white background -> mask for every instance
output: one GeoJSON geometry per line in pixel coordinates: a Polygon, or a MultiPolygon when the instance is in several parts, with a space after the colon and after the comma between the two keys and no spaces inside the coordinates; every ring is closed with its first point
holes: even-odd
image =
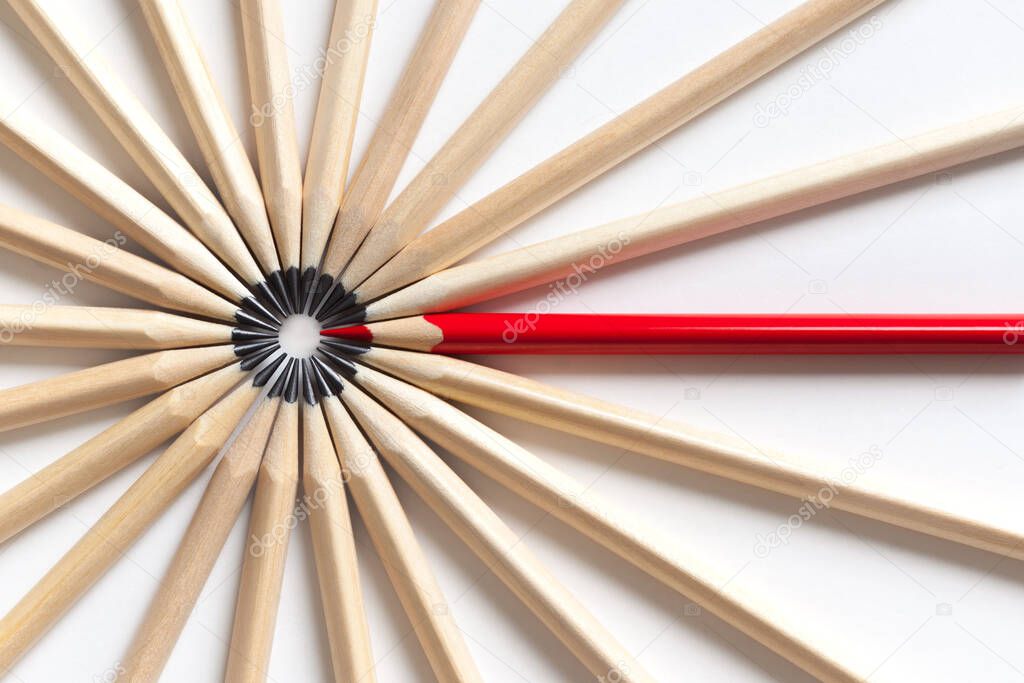
{"type": "MultiPolygon", "coordinates": [[[[1012,681],[1024,678],[1024,568],[1018,563],[840,513],[822,512],[764,559],[755,552],[758,537],[778,529],[799,506],[795,501],[488,415],[487,422],[668,533],[731,579],[730,586],[757,594],[778,619],[796,624],[872,681],[1012,681]]],[[[1024,366],[1017,358],[716,358],[486,359],[489,364],[768,445],[835,478],[854,456],[877,446],[882,458],[859,481],[922,502],[1024,530],[1020,490],[1024,481],[1024,366]]],[[[495,252],[1024,102],[1024,7],[1012,0],[894,0],[882,6],[869,39],[853,47],[838,34],[522,227],[487,251],[495,252]],[[756,112],[799,83],[807,68],[831,59],[831,76],[798,88],[786,114],[758,127],[756,112]]],[[[1024,283],[1023,158],[1015,152],[955,170],[946,180],[929,177],[606,270],[560,306],[561,312],[1024,312],[1020,296],[1024,283]]],[[[797,0],[632,0],[445,211],[450,215],[798,4],[797,0]]],[[[455,466],[660,681],[805,681],[799,671],[635,570],[457,462],[455,466]]],[[[126,648],[201,494],[204,475],[13,670],[13,681],[102,681],[126,648]]],[[[588,681],[587,673],[415,497],[403,486],[399,491],[486,681],[588,681]]],[[[565,4],[550,0],[485,0],[398,183],[407,182],[565,4]]],[[[155,193],[5,5],[0,11],[0,71],[8,104],[42,117],[156,200],[155,193]]],[[[135,4],[126,0],[45,0],[62,24],[112,62],[199,169],[202,163],[135,4]]],[[[0,610],[6,612],[143,470],[151,455],[0,548],[0,610]]],[[[330,679],[307,530],[293,537],[270,674],[276,682],[330,679]]],[[[213,681],[222,676],[246,528],[237,527],[166,670],[166,681],[213,681]]],[[[358,529],[360,562],[380,681],[430,680],[430,672],[362,528],[358,529]]],[[[432,4],[426,0],[382,0],[355,151],[360,155],[432,4]]],[[[8,488],[141,404],[137,402],[0,435],[0,487],[8,488]]],[[[185,4],[240,129],[248,117],[237,8],[232,2],[188,0],[185,4]]],[[[0,200],[103,238],[113,229],[7,151],[0,149],[0,200]]],[[[2,349],[0,387],[14,385],[124,357],[112,352],[2,349]]],[[[326,43],[333,2],[304,0],[286,4],[289,56],[295,69],[311,64],[326,43]]],[[[57,272],[13,255],[1,256],[2,302],[33,303],[57,272]]],[[[129,306],[137,303],[84,283],[67,303],[129,306]]],[[[295,102],[304,149],[318,92],[314,85],[295,102]]],[[[486,307],[527,310],[547,292],[541,288],[486,307]]]]}

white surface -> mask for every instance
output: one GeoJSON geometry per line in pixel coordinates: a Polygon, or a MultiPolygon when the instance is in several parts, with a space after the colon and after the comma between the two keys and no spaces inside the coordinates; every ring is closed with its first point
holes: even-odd
{"type": "Polygon", "coordinates": [[[290,355],[301,358],[310,357],[319,345],[321,325],[317,320],[310,316],[304,315],[292,315],[284,319],[279,334],[279,340],[283,350],[290,355]]]}
{"type": "MultiPolygon", "coordinates": [[[[874,681],[1014,681],[1024,678],[1024,566],[841,513],[823,512],[794,532],[789,543],[760,558],[756,540],[784,525],[799,503],[488,415],[489,423],[700,551],[743,587],[761,594],[874,681]]],[[[493,365],[769,445],[836,477],[856,455],[877,447],[882,456],[862,479],[918,500],[1020,527],[1024,478],[1023,363],[1015,358],[651,358],[627,359],[499,359],[493,365]]],[[[789,64],[493,245],[490,253],[1024,102],[1024,8],[1011,0],[892,0],[877,13],[869,38],[851,49],[845,32],[789,64]],[[831,77],[805,81],[787,114],[759,127],[758,111],[800,82],[807,68],[831,59],[831,77]]],[[[561,312],[899,312],[1024,312],[1023,158],[1015,153],[739,232],[606,270],[560,306],[561,312]]],[[[632,0],[448,208],[450,215],[797,4],[794,0],[632,0]]],[[[498,487],[456,463],[460,471],[661,681],[805,681],[797,670],[498,487]]],[[[109,681],[203,490],[200,480],[14,669],[13,681],[109,681]]],[[[406,488],[400,489],[408,509],[486,681],[585,681],[585,672],[406,488]]],[[[407,182],[565,3],[546,0],[485,0],[399,182],[407,182]]],[[[59,128],[154,199],[156,195],[4,4],[0,9],[0,61],[7,98],[59,128]]],[[[44,1],[115,66],[198,167],[201,161],[135,4],[126,0],[44,1]]],[[[0,548],[0,610],[6,611],[136,477],[151,458],[145,459],[0,548]]],[[[292,547],[272,662],[275,681],[329,680],[310,544],[303,528],[292,547]]],[[[165,681],[215,681],[222,675],[245,530],[240,521],[167,668],[165,681]]],[[[431,680],[428,667],[361,528],[361,565],[380,681],[431,680]]],[[[356,148],[360,154],[432,4],[426,0],[382,0],[356,148]]],[[[0,486],[8,488],[125,414],[135,403],[0,435],[0,486]]],[[[186,0],[187,9],[239,127],[248,119],[236,5],[186,0]]],[[[0,200],[99,236],[111,228],[6,150],[0,150],[0,200]]],[[[2,349],[0,386],[10,386],[121,357],[118,353],[2,349]]],[[[305,0],[285,3],[292,68],[308,68],[326,43],[332,1],[305,0]]],[[[3,254],[0,281],[4,303],[29,303],[40,297],[56,271],[3,254]]],[[[85,283],[67,301],[80,304],[136,305],[85,283]]],[[[296,104],[303,147],[308,138],[318,85],[300,91],[296,104]]],[[[527,310],[547,292],[542,288],[487,307],[527,310]]]]}

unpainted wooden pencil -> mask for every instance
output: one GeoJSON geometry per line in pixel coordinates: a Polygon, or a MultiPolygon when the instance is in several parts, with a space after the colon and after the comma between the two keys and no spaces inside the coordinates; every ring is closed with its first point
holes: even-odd
{"type": "Polygon", "coordinates": [[[122,556],[148,527],[161,515],[196,476],[211,462],[260,393],[261,388],[247,382],[229,394],[200,417],[160,455],[128,490],[0,621],[0,673],[6,673],[107,570],[122,556]]]}

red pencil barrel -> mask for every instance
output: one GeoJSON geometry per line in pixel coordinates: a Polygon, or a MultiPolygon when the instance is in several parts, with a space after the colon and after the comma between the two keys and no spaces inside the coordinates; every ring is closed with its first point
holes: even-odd
{"type": "Polygon", "coordinates": [[[426,315],[425,319],[443,329],[445,341],[433,349],[437,352],[455,354],[1003,354],[1024,352],[1024,315],[604,315],[488,313],[426,315]]]}

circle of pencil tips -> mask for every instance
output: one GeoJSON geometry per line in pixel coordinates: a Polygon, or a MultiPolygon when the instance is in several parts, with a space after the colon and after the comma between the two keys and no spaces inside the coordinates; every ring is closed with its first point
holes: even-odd
{"type": "MultiPolygon", "coordinates": [[[[354,173],[346,182],[378,0],[339,0],[331,28],[332,45],[357,30],[367,37],[325,68],[306,169],[299,160],[279,0],[242,0],[238,3],[253,111],[275,102],[274,114],[256,127],[257,165],[250,162],[218,94],[186,15],[176,0],[140,0],[144,18],[214,183],[210,188],[111,69],[76,46],[64,32],[76,19],[47,12],[36,0],[9,0],[15,14],[173,210],[168,213],[24,110],[0,120],[1,141],[149,252],[153,260],[115,250],[85,277],[152,308],[51,307],[33,314],[33,325],[0,339],[0,345],[137,350],[141,355],[0,392],[0,430],[9,430],[146,396],[150,401],[0,496],[0,544],[169,441],[170,445],[0,621],[0,674],[7,673],[202,472],[214,468],[204,495],[119,666],[126,681],[158,680],[232,529],[251,495],[247,539],[285,528],[300,490],[327,498],[308,514],[334,680],[375,681],[375,661],[364,611],[350,512],[360,515],[438,681],[478,681],[480,674],[385,469],[385,461],[596,679],[652,681],[640,663],[524,545],[514,531],[434,452],[437,445],[816,678],[829,681],[861,681],[859,673],[799,618],[721,588],[729,578],[694,549],[648,525],[453,405],[469,405],[801,500],[835,484],[811,468],[764,460],[754,446],[436,352],[443,341],[428,317],[562,278],[616,235],[629,234],[618,262],[1024,146],[1024,109],[1005,111],[716,193],[480,260],[460,261],[876,7],[885,0],[808,0],[428,232],[432,220],[620,8],[623,0],[572,0],[410,183],[388,203],[404,162],[478,8],[479,0],[438,0],[354,173]],[[282,345],[281,326],[292,316],[311,316],[325,332],[311,356],[294,356],[282,345]]],[[[227,681],[266,679],[288,545],[285,539],[244,556],[226,667],[227,681]]],[[[910,500],[893,498],[854,481],[833,498],[834,508],[1014,559],[1024,559],[1024,534],[910,500]]],[[[70,228],[0,205],[0,246],[52,266],[82,262],[102,244],[70,228]]],[[[3,329],[15,329],[28,307],[0,306],[3,329]]]]}

